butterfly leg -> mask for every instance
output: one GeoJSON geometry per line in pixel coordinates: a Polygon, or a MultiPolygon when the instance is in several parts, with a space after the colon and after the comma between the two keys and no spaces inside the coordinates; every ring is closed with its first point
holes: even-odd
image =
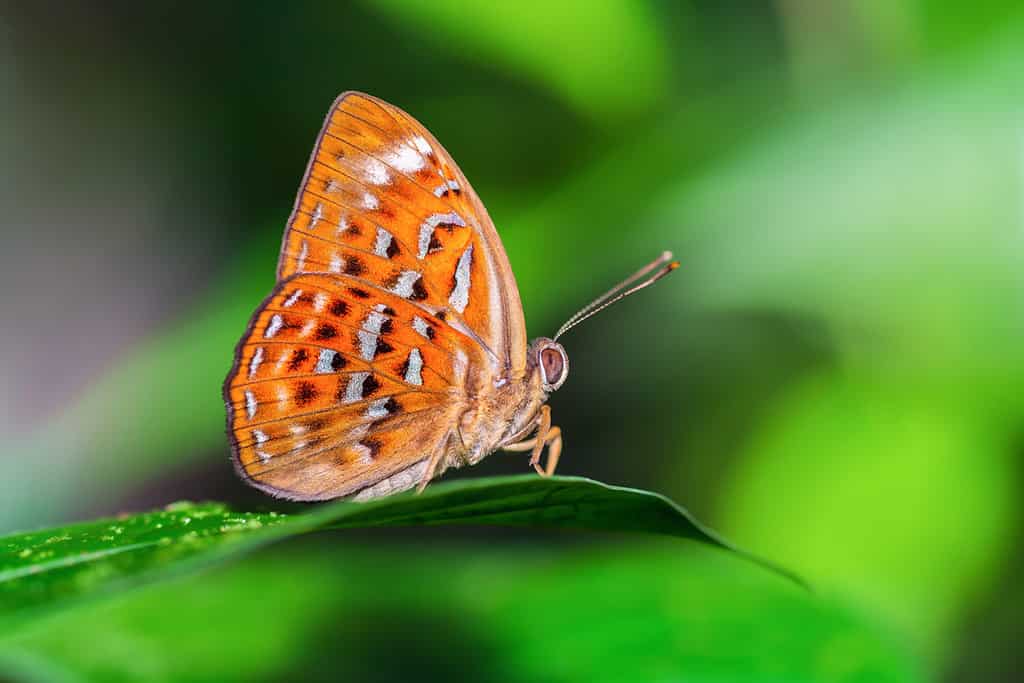
{"type": "Polygon", "coordinates": [[[556,426],[549,429],[545,438],[548,448],[548,452],[545,470],[543,476],[549,477],[553,475],[560,457],[562,446],[561,429],[556,426]]]}
{"type": "Polygon", "coordinates": [[[530,464],[540,476],[551,476],[554,472],[559,459],[562,447],[561,428],[551,426],[550,406],[544,405],[541,409],[541,413],[538,419],[536,436],[530,439],[515,443],[502,446],[503,451],[532,451],[531,455],[530,464]],[[548,457],[546,467],[542,468],[540,464],[540,458],[545,446],[548,446],[548,457]]]}

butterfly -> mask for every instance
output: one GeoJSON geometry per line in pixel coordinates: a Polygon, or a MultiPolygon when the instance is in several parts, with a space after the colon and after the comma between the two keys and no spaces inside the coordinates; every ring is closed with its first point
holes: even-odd
{"type": "Polygon", "coordinates": [[[547,398],[568,378],[569,360],[558,336],[591,315],[659,279],[678,266],[667,252],[578,312],[551,338],[527,339],[518,288],[501,240],[485,208],[456,163],[425,127],[402,110],[364,93],[347,92],[335,99],[317,139],[286,228],[273,291],[257,309],[239,343],[223,389],[234,466],[244,481],[275,496],[304,502],[344,497],[365,501],[427,484],[447,469],[475,464],[496,450],[531,451],[530,463],[540,475],[552,475],[562,448],[561,430],[552,424],[547,398]]]}

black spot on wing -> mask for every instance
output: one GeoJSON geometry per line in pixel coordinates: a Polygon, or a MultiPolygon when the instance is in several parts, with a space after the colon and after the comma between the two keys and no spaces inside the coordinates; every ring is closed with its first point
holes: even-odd
{"type": "Polygon", "coordinates": [[[362,398],[367,398],[373,395],[376,391],[380,389],[381,384],[374,375],[371,375],[363,381],[362,388],[362,398]]]}
{"type": "Polygon", "coordinates": [[[294,399],[296,406],[303,407],[314,401],[318,397],[319,393],[313,383],[309,381],[302,381],[297,384],[294,399]]]}
{"type": "Polygon", "coordinates": [[[299,348],[292,355],[288,366],[290,371],[295,372],[299,370],[303,364],[309,357],[308,351],[304,348],[299,348]]]}
{"type": "Polygon", "coordinates": [[[342,317],[346,315],[349,309],[348,305],[344,300],[338,299],[334,299],[329,308],[329,312],[336,317],[342,317]]]}
{"type": "Polygon", "coordinates": [[[330,324],[326,323],[321,323],[316,330],[316,340],[326,340],[334,338],[339,334],[337,328],[330,324]]]}
{"type": "Polygon", "coordinates": [[[356,237],[363,235],[363,228],[360,224],[359,220],[352,216],[346,216],[345,220],[344,229],[342,235],[356,237]]]}
{"type": "Polygon", "coordinates": [[[359,443],[369,451],[369,455],[371,459],[376,458],[383,446],[383,442],[379,439],[375,438],[368,438],[359,443]]]}
{"type": "Polygon", "coordinates": [[[354,256],[350,256],[344,260],[343,272],[348,275],[355,276],[360,276],[366,272],[366,267],[360,258],[354,256]]]}
{"type": "Polygon", "coordinates": [[[410,297],[412,300],[419,301],[425,300],[428,296],[428,293],[423,283],[423,278],[419,277],[412,286],[412,293],[410,297]]]}

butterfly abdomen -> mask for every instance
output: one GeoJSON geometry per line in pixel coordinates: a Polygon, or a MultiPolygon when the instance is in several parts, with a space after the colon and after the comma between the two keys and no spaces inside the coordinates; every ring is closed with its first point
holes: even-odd
{"type": "Polygon", "coordinates": [[[539,373],[533,371],[523,377],[501,383],[500,379],[493,383],[502,385],[474,399],[470,399],[458,422],[461,441],[466,449],[452,456],[462,460],[467,464],[475,464],[504,445],[520,439],[533,428],[541,408],[547,399],[547,395],[542,389],[539,373]]]}

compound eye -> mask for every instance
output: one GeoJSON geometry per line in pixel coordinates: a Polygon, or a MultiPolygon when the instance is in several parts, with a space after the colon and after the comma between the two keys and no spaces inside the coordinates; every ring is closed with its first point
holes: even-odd
{"type": "Polygon", "coordinates": [[[546,383],[551,386],[556,387],[561,383],[564,378],[565,366],[562,353],[556,348],[549,347],[544,349],[540,353],[540,360],[546,383]]]}

